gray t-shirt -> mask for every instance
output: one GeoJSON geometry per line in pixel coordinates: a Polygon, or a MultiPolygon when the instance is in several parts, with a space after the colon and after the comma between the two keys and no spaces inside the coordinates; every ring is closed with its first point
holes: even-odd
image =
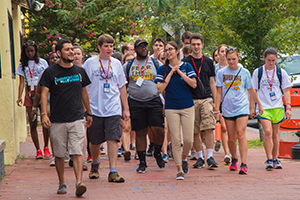
{"type": "MultiPolygon", "coordinates": [[[[142,73],[135,59],[134,62],[133,62],[129,72],[127,92],[129,97],[135,100],[139,101],[143,101],[143,102],[151,100],[154,98],[159,96],[156,83],[154,83],[157,73],[157,69],[156,71],[155,65],[150,57],[149,58],[149,59],[145,70],[142,77],[142,73]],[[139,77],[143,78],[143,82],[141,86],[138,86],[136,83],[139,77]]],[[[143,60],[140,60],[139,63],[142,70],[143,70],[147,59],[143,60]]],[[[127,76],[127,64],[126,62],[123,66],[125,76],[127,76]]],[[[158,67],[162,65],[162,63],[158,61],[159,65],[158,67]]]]}

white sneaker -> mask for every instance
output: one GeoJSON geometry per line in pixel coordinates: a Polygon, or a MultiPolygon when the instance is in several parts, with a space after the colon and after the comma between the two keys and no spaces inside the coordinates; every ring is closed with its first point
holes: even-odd
{"type": "Polygon", "coordinates": [[[231,155],[230,154],[226,154],[224,158],[224,161],[227,165],[231,163],[231,155]]]}
{"type": "Polygon", "coordinates": [[[192,160],[197,160],[197,155],[195,150],[194,149],[191,153],[190,158],[192,160]]]}
{"type": "Polygon", "coordinates": [[[50,166],[55,166],[55,158],[54,156],[51,162],[50,161],[50,166]]]}
{"type": "Polygon", "coordinates": [[[64,162],[67,163],[69,162],[70,158],[68,152],[67,152],[66,156],[65,154],[64,162]]]}

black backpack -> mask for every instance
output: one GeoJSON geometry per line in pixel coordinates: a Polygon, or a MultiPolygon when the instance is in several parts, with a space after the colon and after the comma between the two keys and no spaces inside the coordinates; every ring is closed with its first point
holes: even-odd
{"type": "MultiPolygon", "coordinates": [[[[282,84],[282,79],[281,68],[277,66],[276,67],[276,74],[278,79],[280,83],[280,89],[282,84]]],[[[260,83],[263,72],[263,66],[262,66],[258,68],[258,91],[260,87],[260,83]]]]}
{"type": "MultiPolygon", "coordinates": [[[[127,63],[126,70],[126,75],[125,73],[127,81],[129,84],[129,72],[131,67],[133,63],[135,58],[130,59],[127,63]]],[[[156,58],[150,57],[152,59],[152,63],[153,62],[156,69],[157,70],[159,66],[158,60],[156,58]]]]}

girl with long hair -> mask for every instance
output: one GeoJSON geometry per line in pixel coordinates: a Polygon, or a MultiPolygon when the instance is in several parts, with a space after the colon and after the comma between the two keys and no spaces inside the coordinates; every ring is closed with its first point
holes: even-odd
{"type": "MultiPolygon", "coordinates": [[[[280,122],[285,121],[285,115],[287,119],[291,119],[291,100],[290,93],[289,89],[292,85],[285,70],[280,68],[275,65],[277,58],[277,52],[274,48],[270,47],[265,50],[264,55],[265,64],[259,68],[254,71],[252,77],[252,81],[254,88],[257,92],[258,97],[261,102],[264,109],[264,113],[257,115],[263,127],[264,132],[264,136],[263,141],[267,159],[266,164],[266,170],[279,169],[283,169],[278,159],[279,147],[279,141],[278,134],[280,122]],[[282,93],[283,92],[286,103],[286,112],[283,108],[282,93]],[[281,75],[281,80],[279,80],[280,77],[277,76],[279,69],[281,75]],[[259,80],[258,75],[261,69],[261,80],[259,80]]],[[[250,113],[252,119],[255,115],[254,108],[254,104],[252,98],[250,101],[250,113]]]]}
{"type": "MultiPolygon", "coordinates": [[[[34,97],[37,89],[38,81],[39,77],[48,66],[48,63],[43,59],[39,57],[37,46],[34,41],[30,40],[22,45],[22,46],[20,63],[15,74],[19,75],[20,82],[19,83],[19,90],[18,94],[17,105],[21,107],[22,105],[22,96],[25,84],[25,94],[24,103],[30,124],[31,137],[37,151],[36,154],[36,159],[43,159],[43,154],[40,148],[39,143],[37,132],[37,124],[36,115],[32,115],[32,110],[37,110],[37,108],[33,106],[34,97]]],[[[45,159],[50,159],[51,157],[49,150],[48,144],[49,140],[49,133],[47,129],[45,131],[43,128],[44,142],[44,155],[45,159]]]]}
{"type": "Polygon", "coordinates": [[[155,80],[159,93],[163,93],[165,90],[165,113],[171,134],[173,156],[178,173],[176,179],[180,180],[184,179],[185,174],[188,173],[189,167],[188,169],[187,157],[193,143],[194,117],[195,117],[194,110],[194,105],[191,90],[191,88],[196,88],[197,84],[196,79],[196,75],[193,69],[189,63],[184,63],[178,60],[179,48],[175,42],[168,42],[165,48],[166,64],[158,68],[157,75],[155,80]],[[183,136],[183,151],[181,155],[181,134],[180,123],[181,121],[183,136]]]}
{"type": "Polygon", "coordinates": [[[219,109],[221,100],[222,98],[222,114],[225,120],[226,125],[228,133],[228,142],[230,151],[232,155],[232,159],[230,167],[229,166],[230,171],[238,171],[237,167],[238,161],[236,151],[236,141],[239,140],[239,149],[241,160],[241,162],[239,174],[248,174],[248,168],[246,163],[248,147],[246,137],[246,131],[247,123],[249,115],[249,104],[247,91],[254,100],[258,105],[259,114],[263,114],[263,109],[261,104],[253,87],[250,74],[248,70],[238,65],[238,62],[240,57],[237,48],[231,47],[226,47],[226,55],[228,66],[222,69],[217,73],[216,77],[216,81],[217,93],[215,106],[216,108],[215,115],[217,122],[221,117],[220,111],[219,109]]]}

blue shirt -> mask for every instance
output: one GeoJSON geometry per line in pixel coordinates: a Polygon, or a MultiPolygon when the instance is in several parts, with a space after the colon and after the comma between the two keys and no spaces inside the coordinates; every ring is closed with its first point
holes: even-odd
{"type": "MultiPolygon", "coordinates": [[[[191,91],[191,87],[184,81],[180,75],[176,73],[177,74],[173,74],[166,88],[165,89],[166,93],[165,94],[165,109],[183,109],[191,107],[194,105],[191,91]]],[[[187,62],[186,62],[186,66],[187,70],[185,70],[185,65],[183,62],[181,65],[179,69],[186,75],[190,78],[195,78],[197,77],[191,65],[187,62]]],[[[158,68],[157,75],[155,81],[156,82],[162,82],[164,74],[164,69],[165,65],[162,65],[162,66],[158,68]]],[[[166,76],[171,72],[172,66],[169,65],[168,68],[166,76]]]]}

